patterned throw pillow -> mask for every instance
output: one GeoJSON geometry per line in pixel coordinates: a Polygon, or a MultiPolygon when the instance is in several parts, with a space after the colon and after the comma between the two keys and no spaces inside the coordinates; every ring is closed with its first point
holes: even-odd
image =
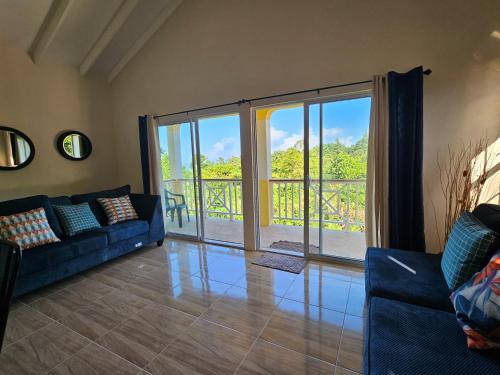
{"type": "Polygon", "coordinates": [[[60,240],[53,232],[48,222],[44,208],[39,208],[20,213],[4,216],[0,216],[0,238],[6,240],[12,241],[18,244],[21,249],[28,249],[50,243],[59,242],[60,240]]]}
{"type": "Polygon", "coordinates": [[[103,208],[106,214],[108,221],[108,226],[122,221],[137,219],[139,218],[132,204],[128,195],[116,198],[98,198],[97,200],[103,208]]]}
{"type": "Polygon", "coordinates": [[[487,252],[491,244],[496,239],[496,233],[484,225],[471,213],[464,212],[457,220],[453,226],[447,242],[441,262],[441,268],[448,286],[453,291],[470,279],[473,274],[480,270],[487,252]]]}
{"type": "Polygon", "coordinates": [[[483,270],[477,273],[467,282],[453,293],[451,297],[456,311],[457,320],[467,336],[467,344],[469,348],[478,349],[500,348],[500,251],[498,251],[483,270]]]}
{"type": "Polygon", "coordinates": [[[88,203],[82,203],[75,205],[53,205],[55,211],[58,216],[66,235],[71,236],[93,229],[100,228],[101,226],[93,213],[88,203]]]}

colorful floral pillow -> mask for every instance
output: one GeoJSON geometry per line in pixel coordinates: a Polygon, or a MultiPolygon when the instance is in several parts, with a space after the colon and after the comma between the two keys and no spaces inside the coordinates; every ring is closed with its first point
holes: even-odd
{"type": "Polygon", "coordinates": [[[132,204],[128,195],[116,198],[98,198],[97,200],[103,208],[106,214],[109,225],[128,220],[138,219],[138,216],[132,204]]]}
{"type": "Polygon", "coordinates": [[[487,349],[500,347],[500,249],[492,258],[484,269],[477,273],[468,281],[454,292],[451,297],[456,311],[457,320],[467,336],[467,344],[470,349],[487,349]]]}
{"type": "Polygon", "coordinates": [[[60,240],[54,233],[48,222],[44,208],[40,207],[40,208],[6,216],[0,216],[0,239],[7,240],[17,243],[21,249],[28,249],[50,243],[59,242],[60,240]]]}

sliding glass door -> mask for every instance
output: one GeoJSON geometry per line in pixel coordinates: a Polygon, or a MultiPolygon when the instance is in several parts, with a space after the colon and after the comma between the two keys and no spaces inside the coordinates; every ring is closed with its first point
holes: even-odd
{"type": "Polygon", "coordinates": [[[199,226],[199,217],[197,166],[195,131],[194,124],[190,122],[176,124],[160,125],[158,130],[160,149],[160,161],[163,180],[164,200],[164,209],[166,213],[166,223],[167,235],[180,235],[198,239],[200,235],[199,226]]]}
{"type": "Polygon", "coordinates": [[[239,114],[231,114],[203,117],[194,117],[185,122],[178,123],[160,124],[159,129],[160,158],[163,182],[167,234],[171,236],[181,236],[201,240],[210,240],[243,245],[243,225],[240,132],[239,114]]]}
{"type": "Polygon", "coordinates": [[[201,117],[196,120],[198,139],[199,161],[199,181],[202,218],[202,235],[203,239],[243,245],[242,177],[241,164],[240,121],[238,112],[208,117],[201,117]]]}
{"type": "Polygon", "coordinates": [[[308,244],[307,249],[310,255],[329,256],[359,260],[364,259],[366,249],[364,215],[365,201],[368,135],[371,98],[365,94],[344,98],[319,101],[307,104],[305,112],[306,135],[304,156],[306,160],[305,171],[307,177],[305,183],[305,192],[308,205],[305,231],[308,244]]]}

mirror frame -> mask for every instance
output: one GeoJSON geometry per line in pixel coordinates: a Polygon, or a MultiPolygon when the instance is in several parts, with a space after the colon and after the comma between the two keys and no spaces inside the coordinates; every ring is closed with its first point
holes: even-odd
{"type": "Polygon", "coordinates": [[[76,161],[82,161],[88,158],[92,153],[93,149],[91,140],[88,136],[81,132],[72,130],[68,130],[63,132],[58,135],[56,142],[56,146],[58,151],[60,155],[69,160],[76,161]],[[85,156],[78,158],[72,156],[67,154],[64,148],[64,140],[67,136],[74,134],[79,135],[87,140],[89,144],[89,152],[85,156]]]}
{"type": "Polygon", "coordinates": [[[22,163],[16,166],[12,167],[10,167],[0,166],[0,170],[4,170],[8,171],[17,170],[24,168],[30,164],[33,160],[35,155],[35,147],[33,142],[26,134],[19,130],[9,127],[0,125],[0,131],[8,131],[13,133],[23,138],[28,144],[30,146],[31,152],[28,158],[22,163]]]}

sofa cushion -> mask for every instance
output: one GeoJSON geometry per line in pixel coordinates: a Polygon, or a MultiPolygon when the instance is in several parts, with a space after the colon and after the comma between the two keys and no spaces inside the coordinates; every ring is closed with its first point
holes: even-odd
{"type": "Polygon", "coordinates": [[[53,207],[57,214],[64,229],[65,235],[71,236],[101,227],[90,208],[88,202],[74,205],[54,205],[53,207]]]}
{"type": "Polygon", "coordinates": [[[72,237],[67,237],[62,241],[57,243],[40,246],[23,252],[19,275],[24,275],[39,271],[43,269],[47,269],[57,264],[106,247],[108,243],[106,234],[100,232],[95,231],[79,234],[72,237]]]}
{"type": "Polygon", "coordinates": [[[0,216],[4,216],[23,212],[42,207],[44,208],[48,222],[55,235],[60,238],[63,234],[63,232],[56,215],[47,196],[45,195],[38,195],[0,202],[0,216]]]}
{"type": "Polygon", "coordinates": [[[84,194],[74,195],[70,198],[73,204],[77,204],[85,202],[88,202],[94,214],[101,225],[107,224],[107,218],[105,213],[101,206],[97,201],[97,198],[114,198],[119,197],[130,194],[130,185],[126,185],[115,189],[96,192],[84,194]]]}
{"type": "Polygon", "coordinates": [[[49,201],[51,205],[61,205],[59,206],[66,205],[70,205],[72,204],[71,199],[69,196],[58,196],[56,197],[49,197],[49,201]]]}
{"type": "Polygon", "coordinates": [[[474,209],[473,214],[477,218],[485,225],[489,228],[496,232],[497,235],[495,240],[490,246],[488,250],[484,261],[481,267],[484,267],[495,253],[500,247],[500,205],[494,204],[480,204],[474,209]]]}
{"type": "Polygon", "coordinates": [[[449,235],[443,255],[441,263],[441,267],[446,281],[451,291],[455,290],[472,277],[472,275],[480,270],[490,246],[496,238],[496,233],[486,226],[470,212],[464,212],[457,220],[454,224],[449,235]]]}
{"type": "Polygon", "coordinates": [[[149,231],[149,225],[147,221],[143,220],[131,220],[118,223],[113,225],[103,227],[98,231],[106,233],[108,237],[108,241],[110,244],[114,243],[131,238],[149,231]]]}
{"type": "Polygon", "coordinates": [[[438,255],[394,249],[368,248],[365,259],[366,297],[378,296],[452,312],[453,307],[449,298],[450,292],[440,268],[441,257],[438,255]],[[388,258],[389,255],[416,271],[416,275],[412,273],[388,258]]]}
{"type": "Polygon", "coordinates": [[[61,241],[55,235],[48,222],[44,208],[41,207],[24,212],[5,216],[0,216],[0,239],[11,241],[16,243],[22,249],[30,249],[38,246],[61,241]]]}
{"type": "Polygon", "coordinates": [[[98,198],[97,200],[104,210],[107,217],[107,222],[110,226],[119,222],[138,219],[138,215],[133,206],[128,195],[123,196],[115,198],[98,198]]]}
{"type": "Polygon", "coordinates": [[[372,297],[369,302],[365,333],[364,366],[364,373],[372,375],[381,374],[462,374],[497,374],[500,370],[500,358],[496,351],[474,351],[467,348],[465,335],[457,323],[455,314],[377,297],[372,297]]]}

